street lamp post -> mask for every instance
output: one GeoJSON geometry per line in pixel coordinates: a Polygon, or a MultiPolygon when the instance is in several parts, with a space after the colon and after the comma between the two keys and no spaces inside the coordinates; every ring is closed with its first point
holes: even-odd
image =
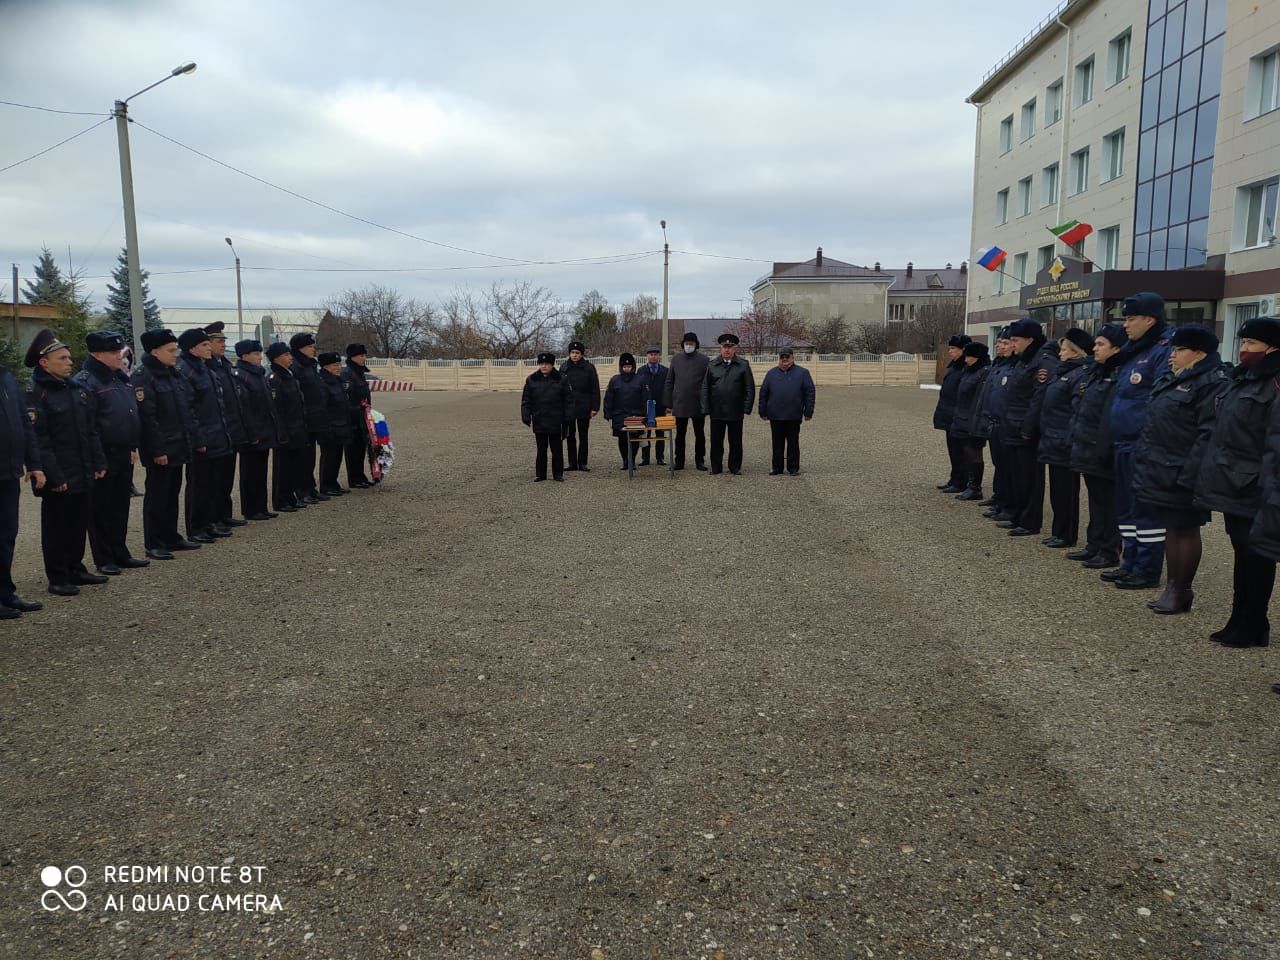
{"type": "Polygon", "coordinates": [[[664,269],[663,292],[662,337],[662,344],[664,355],[670,348],[669,323],[669,246],[666,235],[666,222],[664,218],[660,223],[664,238],[664,269]]]}
{"type": "Polygon", "coordinates": [[[169,75],[124,99],[115,101],[112,113],[116,122],[126,238],[126,252],[128,269],[133,343],[135,357],[142,357],[141,335],[145,328],[145,318],[138,247],[136,217],[133,189],[129,140],[127,106],[129,101],[173,77],[193,73],[197,67],[193,61],[172,69],[169,75]]]}
{"type": "Polygon", "coordinates": [[[237,321],[238,341],[244,339],[242,300],[241,273],[241,264],[240,259],[235,251],[230,237],[226,237],[225,240],[232,252],[235,259],[237,305],[237,321]]]}

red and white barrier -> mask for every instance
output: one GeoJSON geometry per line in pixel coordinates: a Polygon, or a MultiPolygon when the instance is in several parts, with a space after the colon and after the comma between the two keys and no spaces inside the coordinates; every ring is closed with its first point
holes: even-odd
{"type": "Polygon", "coordinates": [[[415,384],[410,381],[388,380],[386,379],[368,380],[368,387],[373,392],[383,391],[383,392],[406,391],[411,391],[415,389],[415,384]]]}

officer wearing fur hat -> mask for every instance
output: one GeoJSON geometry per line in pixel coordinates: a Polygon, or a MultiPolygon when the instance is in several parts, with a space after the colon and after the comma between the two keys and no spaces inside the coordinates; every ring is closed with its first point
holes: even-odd
{"type": "Polygon", "coordinates": [[[1040,532],[1043,519],[1045,472],[1037,458],[1040,426],[1040,411],[1044,392],[1059,362],[1056,344],[1048,344],[1040,322],[1026,318],[1009,325],[1010,340],[1016,360],[1007,376],[1001,439],[1007,451],[1011,475],[1012,519],[997,523],[1015,537],[1034,535],[1040,532]]]}
{"type": "Polygon", "coordinates": [[[133,369],[130,380],[135,392],[142,429],[139,451],[146,475],[143,511],[146,556],[154,560],[171,560],[173,551],[198,550],[201,545],[183,538],[178,531],[179,498],[182,486],[183,466],[190,461],[199,428],[187,385],[176,372],[179,354],[178,339],[168,328],[142,332],[141,345],[145,353],[133,369]]]}
{"type": "Polygon", "coordinates": [[[1274,585],[1276,564],[1268,552],[1258,551],[1253,532],[1256,517],[1263,507],[1264,458],[1272,412],[1280,392],[1280,318],[1252,318],[1240,327],[1239,363],[1233,370],[1225,388],[1215,398],[1216,413],[1203,454],[1199,457],[1195,488],[1195,506],[1221,512],[1234,555],[1232,609],[1227,625],[1209,636],[1226,647],[1268,646],[1269,642],[1268,608],[1274,585]]]}
{"type": "Polygon", "coordinates": [[[574,415],[566,429],[568,470],[589,472],[588,461],[589,447],[588,436],[591,419],[598,414],[601,404],[601,392],[598,374],[593,364],[585,358],[586,346],[582,341],[572,341],[568,348],[568,359],[561,365],[560,372],[567,380],[573,393],[574,415]]]}
{"type": "Polygon", "coordinates": [[[563,440],[564,430],[574,413],[572,391],[568,380],[555,367],[555,354],[543,351],[537,357],[538,369],[527,378],[523,389],[521,403],[521,418],[525,426],[531,427],[536,440],[535,482],[546,481],[548,453],[550,451],[552,478],[556,481],[564,480],[563,440]]]}
{"type": "Polygon", "coordinates": [[[1215,415],[1214,402],[1227,381],[1217,349],[1219,340],[1211,330],[1196,323],[1178,328],[1172,333],[1170,367],[1153,385],[1143,428],[1136,447],[1134,483],[1138,501],[1158,516],[1166,532],[1167,584],[1163,596],[1147,605],[1160,614],[1176,614],[1190,610],[1193,598],[1192,584],[1201,559],[1201,526],[1209,520],[1209,512],[1194,505],[1195,481],[1215,415]]]}
{"type": "Polygon", "coordinates": [[[956,403],[956,394],[960,381],[961,374],[966,365],[963,356],[963,349],[972,339],[963,333],[953,335],[948,339],[947,352],[948,361],[933,416],[933,427],[944,432],[950,469],[947,481],[936,486],[944,493],[958,494],[965,490],[968,471],[968,462],[962,449],[963,443],[953,436],[950,431],[956,403]]]}
{"type": "Polygon", "coordinates": [[[695,468],[700,471],[706,471],[705,414],[701,407],[701,388],[710,361],[700,350],[699,340],[695,332],[686,332],[682,338],[681,351],[670,358],[662,405],[676,417],[676,433],[672,444],[673,468],[678,471],[685,468],[687,428],[692,424],[695,438],[694,448],[695,468]]]}
{"type": "Polygon", "coordinates": [[[231,529],[218,523],[216,504],[216,478],[218,461],[232,453],[230,435],[226,425],[222,381],[213,377],[206,363],[211,355],[211,338],[201,327],[183,331],[178,341],[181,352],[177,368],[178,377],[187,385],[197,424],[192,458],[187,465],[187,480],[185,492],[185,514],[187,538],[196,543],[209,544],[220,538],[231,536],[231,529]]]}
{"type": "Polygon", "coordinates": [[[981,401],[990,372],[989,348],[984,343],[971,341],[962,348],[963,367],[956,392],[955,404],[951,424],[948,433],[949,441],[953,439],[960,444],[966,465],[965,490],[955,498],[964,501],[980,501],[982,497],[982,484],[984,473],[983,449],[988,435],[980,422],[981,401]]]}
{"type": "Polygon", "coordinates": [[[263,344],[255,339],[244,339],[235,344],[237,384],[246,439],[239,453],[241,511],[246,520],[261,521],[275,518],[277,514],[268,510],[268,468],[271,451],[278,445],[280,433],[275,406],[263,361],[263,344]]]}
{"type": "Polygon", "coordinates": [[[603,404],[603,416],[611,422],[613,433],[617,440],[621,461],[620,470],[627,470],[634,463],[639,443],[635,436],[624,429],[625,420],[629,417],[642,417],[645,413],[645,390],[636,373],[635,357],[629,353],[622,353],[619,358],[619,373],[612,377],[606,389],[603,404]]]}
{"type": "Polygon", "coordinates": [[[246,441],[242,403],[243,388],[239,383],[240,374],[227,357],[227,339],[224,322],[218,321],[203,328],[210,338],[210,356],[205,362],[213,379],[221,385],[222,410],[231,444],[231,452],[213,460],[213,479],[214,499],[211,513],[219,525],[229,528],[245,526],[248,521],[234,517],[232,498],[238,453],[245,447],[246,441]]]}
{"type": "Polygon", "coordinates": [[[308,332],[299,332],[290,338],[290,349],[293,356],[293,363],[290,369],[298,383],[303,397],[307,429],[309,435],[304,457],[299,459],[299,485],[298,496],[309,503],[325,501],[329,498],[318,489],[315,477],[318,445],[329,431],[327,409],[327,393],[320,379],[315,336],[308,332]]]}
{"type": "Polygon", "coordinates": [[[119,575],[123,569],[149,566],[149,560],[133,557],[126,543],[132,494],[133,466],[136,462],[141,428],[135,392],[123,370],[124,338],[115,331],[97,331],[85,336],[89,354],[73,380],[89,391],[107,466],[105,475],[92,485],[89,542],[96,569],[102,574],[119,575]]]}
{"type": "Polygon", "coordinates": [[[69,349],[47,328],[36,334],[26,354],[25,365],[34,371],[27,393],[27,407],[32,420],[46,483],[35,492],[41,497],[41,544],[50,593],[68,597],[79,593],[79,584],[105,584],[108,577],[87,573],[83,560],[90,518],[93,483],[106,475],[107,466],[89,391],[72,378],[73,363],[69,349]]]}
{"type": "Polygon", "coordinates": [[[25,397],[11,371],[0,365],[0,450],[4,458],[3,473],[0,477],[0,619],[18,619],[23,612],[33,612],[43,608],[40,602],[26,600],[17,595],[11,572],[18,526],[21,482],[29,476],[37,494],[46,482],[41,466],[34,426],[26,405],[25,397]]]}
{"type": "Polygon", "coordinates": [[[1114,475],[1118,526],[1125,546],[1120,568],[1102,573],[1101,578],[1122,589],[1148,589],[1159,586],[1164,557],[1165,528],[1157,511],[1145,507],[1135,494],[1134,479],[1137,444],[1145,422],[1146,411],[1155,382],[1168,368],[1172,348],[1169,339],[1170,331],[1164,320],[1164,301],[1158,294],[1147,292],[1129,296],[1123,303],[1123,324],[1128,341],[1123,349],[1111,401],[1110,426],[1114,449],[1114,475]]]}
{"type": "Polygon", "coordinates": [[[1078,387],[1085,372],[1093,345],[1093,338],[1081,328],[1071,327],[1058,342],[1058,364],[1045,388],[1040,408],[1040,424],[1038,448],[1038,462],[1048,467],[1049,500],[1052,512],[1051,533],[1041,543],[1052,548],[1074,547],[1078,539],[1080,474],[1070,469],[1071,429],[1075,410],[1080,395],[1078,387]]]}
{"type": "Polygon", "coordinates": [[[369,460],[369,436],[367,422],[367,412],[371,403],[371,394],[368,384],[369,371],[365,365],[367,350],[363,343],[349,343],[345,351],[347,359],[346,366],[342,373],[342,378],[346,387],[352,427],[351,440],[345,451],[348,488],[368,488],[373,485],[364,472],[369,460]]]}
{"type": "Polygon", "coordinates": [[[279,441],[275,449],[272,482],[273,510],[280,512],[294,512],[309,505],[310,501],[300,496],[299,491],[305,484],[303,473],[306,467],[308,446],[311,442],[305,414],[305,405],[300,386],[291,369],[295,357],[286,343],[277,342],[270,345],[267,351],[270,367],[268,378],[279,428],[279,441]]]}
{"type": "Polygon", "coordinates": [[[1070,468],[1082,475],[1086,487],[1089,515],[1084,548],[1065,554],[1067,559],[1081,562],[1085,569],[1102,570],[1114,567],[1119,563],[1121,543],[1116,518],[1114,482],[1114,453],[1110,431],[1110,404],[1118,367],[1122,358],[1121,349],[1128,341],[1122,325],[1108,322],[1099,329],[1093,343],[1093,360],[1079,386],[1080,396],[1072,421],[1070,468]]]}
{"type": "Polygon", "coordinates": [[[320,380],[325,389],[326,411],[326,430],[319,434],[320,459],[319,470],[319,492],[331,497],[344,495],[346,491],[339,484],[339,472],[346,447],[350,443],[352,430],[347,394],[348,384],[341,378],[342,356],[336,352],[322,352],[317,357],[320,380]]]}
{"type": "Polygon", "coordinates": [[[749,362],[736,355],[739,338],[731,333],[724,333],[716,339],[720,347],[720,357],[709,365],[703,381],[701,396],[702,412],[711,417],[710,473],[719,474],[723,470],[725,437],[728,436],[728,466],[731,474],[741,474],[743,457],[743,421],[751,413],[755,399],[755,381],[749,362]]]}

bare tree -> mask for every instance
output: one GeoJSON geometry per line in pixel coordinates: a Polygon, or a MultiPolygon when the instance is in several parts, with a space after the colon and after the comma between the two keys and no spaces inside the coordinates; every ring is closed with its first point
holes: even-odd
{"type": "Polygon", "coordinates": [[[373,284],[358,290],[348,290],[332,298],[326,305],[327,311],[351,327],[364,331],[366,345],[373,356],[396,358],[417,357],[427,343],[434,320],[434,307],[402,295],[393,289],[373,284]]]}
{"type": "Polygon", "coordinates": [[[815,352],[821,354],[844,354],[852,351],[852,338],[842,315],[806,324],[806,337],[815,352]]]}
{"type": "MultiPolygon", "coordinates": [[[[649,346],[660,343],[661,337],[661,323],[658,313],[658,301],[656,297],[641,293],[628,303],[623,305],[621,310],[622,318],[619,334],[618,349],[638,354],[649,346]]],[[[661,351],[665,355],[666,349],[661,351]]]]}
{"type": "Polygon", "coordinates": [[[805,323],[787,305],[764,301],[743,309],[739,319],[730,325],[730,331],[739,337],[741,350],[748,353],[760,353],[805,339],[805,323]]]}
{"type": "Polygon", "coordinates": [[[436,322],[431,331],[431,342],[424,354],[434,359],[466,359],[489,356],[488,346],[480,329],[482,322],[482,309],[476,297],[468,290],[458,290],[439,305],[436,322]]]}
{"type": "Polygon", "coordinates": [[[940,351],[950,336],[963,331],[965,324],[965,301],[963,297],[952,296],[933,300],[919,307],[914,318],[904,326],[908,338],[904,348],[911,352],[919,353],[940,351]]]}
{"type": "Polygon", "coordinates": [[[856,326],[850,339],[850,352],[880,354],[895,352],[901,348],[903,338],[900,324],[887,324],[877,321],[868,321],[856,326]]]}
{"type": "Polygon", "coordinates": [[[553,349],[563,340],[565,328],[565,310],[549,290],[534,286],[527,281],[519,281],[509,288],[496,281],[485,294],[481,306],[480,332],[491,356],[498,358],[513,358],[526,357],[545,349],[553,349]]]}

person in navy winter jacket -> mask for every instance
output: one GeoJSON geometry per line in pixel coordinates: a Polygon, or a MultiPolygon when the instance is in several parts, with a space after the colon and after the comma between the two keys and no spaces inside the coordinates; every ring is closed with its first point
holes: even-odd
{"type": "Polygon", "coordinates": [[[1040,411],[1040,437],[1038,445],[1038,461],[1048,467],[1049,499],[1052,511],[1051,535],[1042,542],[1050,548],[1063,548],[1075,545],[1078,540],[1080,475],[1070,468],[1072,419],[1080,394],[1078,387],[1086,370],[1086,361],[1093,346],[1093,338],[1081,328],[1071,327],[1058,343],[1059,363],[1045,387],[1040,411]]]}
{"type": "Polygon", "coordinates": [[[1010,370],[1016,359],[1006,326],[997,333],[994,359],[985,381],[975,426],[977,434],[988,438],[992,467],[992,496],[978,505],[990,508],[982,516],[999,522],[1007,521],[1013,518],[1012,510],[1011,473],[1008,463],[1008,452],[1003,443],[1001,433],[1010,370]]]}
{"type": "Polygon", "coordinates": [[[1008,370],[1001,438],[1008,452],[1011,476],[1012,518],[997,524],[1008,530],[1010,536],[1026,536],[1039,533],[1043,521],[1044,469],[1037,459],[1040,424],[1040,413],[1044,390],[1059,362],[1056,346],[1048,345],[1040,322],[1026,318],[1010,325],[1010,334],[1017,360],[1008,370]]]}
{"type": "Polygon", "coordinates": [[[957,391],[964,366],[963,349],[972,339],[964,334],[955,334],[949,338],[947,348],[948,362],[933,415],[933,425],[935,429],[942,430],[946,439],[950,473],[947,481],[936,486],[944,493],[961,493],[965,488],[968,469],[960,441],[952,437],[950,430],[954,416],[957,391]]]}
{"type": "Polygon", "coordinates": [[[1126,297],[1123,305],[1124,329],[1129,341],[1122,350],[1111,401],[1109,423],[1114,449],[1114,477],[1118,526],[1124,546],[1121,567],[1101,574],[1102,579],[1122,589],[1149,589],[1159,585],[1164,556],[1165,528],[1157,512],[1144,506],[1135,494],[1134,479],[1136,449],[1145,421],[1147,408],[1155,381],[1167,371],[1171,352],[1170,331],[1164,320],[1164,301],[1158,294],[1147,292],[1126,297]]]}
{"type": "Polygon", "coordinates": [[[18,619],[22,613],[41,610],[41,602],[26,600],[17,595],[11,572],[19,519],[19,502],[22,479],[31,476],[34,491],[40,491],[46,482],[40,459],[33,420],[27,413],[24,397],[12,373],[0,365],[0,455],[3,471],[0,475],[0,619],[18,619]]]}
{"type": "Polygon", "coordinates": [[[760,417],[770,422],[772,441],[772,455],[771,476],[783,473],[784,461],[788,474],[793,476],[799,473],[799,438],[801,422],[811,420],[814,414],[816,395],[816,388],[809,370],[794,363],[793,349],[788,346],[780,348],[778,365],[766,373],[759,391],[758,408],[760,417]]]}
{"type": "Polygon", "coordinates": [[[1121,349],[1128,341],[1121,324],[1107,323],[1099,329],[1093,343],[1093,361],[1079,384],[1080,396],[1072,421],[1070,468],[1084,476],[1089,514],[1084,548],[1066,554],[1067,559],[1081,562],[1084,568],[1102,570],[1116,567],[1119,563],[1121,544],[1115,513],[1114,458],[1109,419],[1111,397],[1121,356],[1121,349]]]}
{"type": "Polygon", "coordinates": [[[963,348],[963,367],[957,391],[955,408],[949,435],[960,443],[966,466],[965,490],[955,496],[959,501],[982,500],[982,483],[984,472],[983,450],[986,444],[987,433],[982,430],[979,423],[983,393],[991,367],[988,347],[983,343],[972,341],[963,348]]]}

